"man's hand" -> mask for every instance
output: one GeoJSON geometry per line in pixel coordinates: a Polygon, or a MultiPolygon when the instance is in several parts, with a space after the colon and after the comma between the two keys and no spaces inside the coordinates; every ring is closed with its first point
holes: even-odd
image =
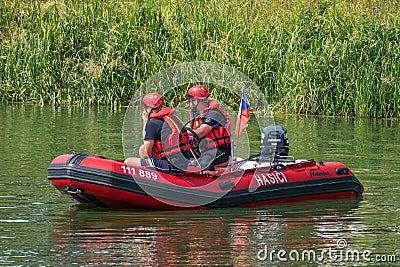
{"type": "Polygon", "coordinates": [[[142,158],[148,158],[152,156],[152,151],[154,144],[154,140],[148,139],[149,140],[144,140],[144,144],[140,147],[139,152],[139,156],[142,158]]]}

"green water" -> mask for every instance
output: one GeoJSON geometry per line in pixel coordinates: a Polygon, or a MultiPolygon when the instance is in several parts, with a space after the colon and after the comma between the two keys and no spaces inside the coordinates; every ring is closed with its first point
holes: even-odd
{"type": "Polygon", "coordinates": [[[253,208],[234,208],[205,211],[156,212],[104,210],[82,205],[76,205],[53,188],[47,180],[47,168],[51,160],[58,155],[73,152],[96,154],[118,159],[123,158],[121,134],[125,110],[105,108],[59,108],[17,105],[13,106],[0,106],[0,149],[2,153],[0,164],[0,266],[126,266],[346,266],[400,266],[399,244],[400,228],[398,221],[400,188],[399,184],[400,172],[399,154],[400,150],[400,124],[398,120],[380,120],[319,117],[277,116],[274,120],[288,129],[291,154],[299,158],[344,162],[351,168],[365,187],[364,199],[358,200],[335,200],[289,203],[253,208]],[[301,260],[301,252],[314,251],[318,257],[322,251],[337,250],[336,254],[330,254],[315,260],[301,260]],[[339,252],[345,253],[349,250],[360,253],[370,251],[369,258],[340,257],[339,252]],[[348,242],[346,247],[338,247],[336,242],[348,242]],[[280,256],[271,252],[280,250],[287,254],[280,256]],[[295,259],[296,252],[300,253],[300,260],[295,259]],[[263,258],[266,252],[273,257],[263,258]]]}

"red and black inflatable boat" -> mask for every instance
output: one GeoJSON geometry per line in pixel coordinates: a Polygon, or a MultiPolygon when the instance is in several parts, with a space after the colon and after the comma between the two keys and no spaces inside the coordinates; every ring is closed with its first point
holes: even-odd
{"type": "Polygon", "coordinates": [[[317,162],[313,160],[295,161],[276,164],[252,165],[247,163],[247,167],[237,165],[218,169],[220,177],[212,177],[194,172],[189,172],[173,175],[159,172],[149,169],[128,166],[121,161],[113,160],[102,157],[79,154],[67,154],[56,157],[51,163],[48,169],[48,178],[53,186],[65,195],[80,202],[93,204],[100,207],[119,208],[143,208],[161,210],[192,209],[205,209],[238,206],[252,206],[284,201],[321,198],[348,198],[361,197],[363,192],[363,186],[350,170],[344,164],[337,162],[317,162]]]}

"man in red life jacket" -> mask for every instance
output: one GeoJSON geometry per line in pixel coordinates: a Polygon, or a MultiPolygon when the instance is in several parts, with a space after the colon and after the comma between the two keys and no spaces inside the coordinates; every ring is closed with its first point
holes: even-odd
{"type": "Polygon", "coordinates": [[[229,117],[216,101],[208,99],[208,91],[204,85],[198,85],[190,88],[185,95],[191,110],[189,125],[192,131],[192,135],[197,135],[199,142],[199,149],[200,155],[199,162],[202,172],[212,174],[215,169],[215,165],[228,162],[230,158],[231,152],[230,121],[229,117]]]}
{"type": "Polygon", "coordinates": [[[143,97],[142,103],[143,109],[143,119],[144,123],[143,136],[144,142],[139,151],[140,158],[128,158],[124,161],[127,165],[141,167],[151,167],[158,171],[169,173],[175,173],[185,171],[189,162],[190,156],[190,147],[189,136],[182,123],[174,114],[174,112],[171,108],[163,107],[164,101],[161,95],[157,93],[149,93],[143,97]]]}

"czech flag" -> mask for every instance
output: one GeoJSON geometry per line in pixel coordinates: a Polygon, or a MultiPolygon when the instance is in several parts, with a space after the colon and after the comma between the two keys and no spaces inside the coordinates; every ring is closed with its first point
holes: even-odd
{"type": "Polygon", "coordinates": [[[235,136],[238,137],[239,137],[243,129],[247,127],[248,126],[249,114],[248,104],[247,102],[245,90],[243,88],[242,95],[239,109],[238,114],[235,131],[235,136]]]}

